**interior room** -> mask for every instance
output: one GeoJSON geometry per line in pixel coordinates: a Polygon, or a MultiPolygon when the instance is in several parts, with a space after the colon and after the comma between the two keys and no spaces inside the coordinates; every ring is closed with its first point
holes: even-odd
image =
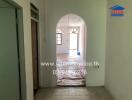
{"type": "Polygon", "coordinates": [[[131,30],[132,22],[132,0],[0,0],[0,100],[68,100],[66,99],[73,100],[132,100],[132,85],[131,87],[132,81],[131,75],[132,71],[132,37],[132,28],[131,30]],[[82,73],[82,69],[86,72],[87,73],[82,73]],[[62,73],[55,73],[60,72],[62,73]]]}
{"type": "Polygon", "coordinates": [[[81,17],[78,16],[74,14],[68,14],[64,16],[59,20],[59,21],[57,25],[56,32],[56,47],[57,71],[58,71],[57,78],[57,85],[66,86],[85,86],[85,74],[82,72],[86,70],[85,67],[84,65],[83,67],[83,63],[86,59],[84,57],[84,52],[85,46],[84,48],[85,40],[85,27],[87,26],[84,26],[85,24],[81,17]],[[62,75],[61,71],[65,71],[64,72],[62,75]],[[60,64],[64,63],[63,64],[63,65],[60,64]]]}

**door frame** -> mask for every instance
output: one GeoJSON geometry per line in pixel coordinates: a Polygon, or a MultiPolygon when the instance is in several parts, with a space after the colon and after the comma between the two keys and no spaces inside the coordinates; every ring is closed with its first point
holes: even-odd
{"type": "MultiPolygon", "coordinates": [[[[39,88],[39,79],[40,77],[39,76],[40,74],[39,74],[39,71],[40,71],[40,64],[39,63],[40,63],[40,29],[39,29],[39,24],[41,24],[39,23],[39,9],[33,3],[30,3],[30,10],[32,12],[32,11],[37,14],[37,18],[34,18],[32,15],[30,16],[31,17],[30,19],[31,19],[31,21],[33,21],[37,23],[37,31],[38,33],[36,34],[36,41],[37,43],[36,44],[37,44],[37,48],[36,49],[37,49],[37,67],[38,67],[38,73],[37,73],[38,75],[37,76],[38,76],[38,88],[39,88]]],[[[32,42],[32,40],[31,41],[32,42]]],[[[32,28],[32,27],[31,28],[32,28]]],[[[32,34],[31,34],[32,35],[32,34]]],[[[31,37],[32,37],[32,36],[31,37]]],[[[33,59],[33,58],[32,59],[33,59]]],[[[35,92],[35,91],[34,92],[35,92]]]]}
{"type": "Polygon", "coordinates": [[[25,64],[25,58],[24,43],[24,39],[23,24],[23,14],[22,7],[13,1],[11,0],[5,0],[3,1],[11,5],[15,8],[16,14],[16,23],[17,31],[16,29],[17,35],[16,33],[17,37],[18,52],[19,67],[18,65],[19,69],[18,67],[19,71],[18,69],[19,73],[19,84],[20,96],[20,100],[26,100],[27,95],[25,94],[27,94],[26,91],[26,79],[25,64]]]}

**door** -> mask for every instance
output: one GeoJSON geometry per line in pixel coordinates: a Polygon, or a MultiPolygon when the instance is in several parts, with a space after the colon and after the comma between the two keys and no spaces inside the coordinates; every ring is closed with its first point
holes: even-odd
{"type": "Polygon", "coordinates": [[[77,55],[78,45],[78,34],[74,33],[70,33],[70,53],[68,53],[72,56],[73,56],[77,55]]]}
{"type": "Polygon", "coordinates": [[[72,33],[70,33],[70,50],[74,50],[77,51],[78,45],[78,40],[77,42],[78,38],[78,34],[72,33]]]}
{"type": "MultiPolygon", "coordinates": [[[[8,7],[1,7],[1,5],[0,6],[0,100],[20,100],[20,94],[19,77],[19,68],[18,51],[18,43],[17,39],[16,16],[15,8],[11,7],[8,8],[8,7]]],[[[1,2],[0,0],[0,5],[1,3],[2,4],[1,2]]]]}
{"type": "Polygon", "coordinates": [[[37,21],[31,20],[31,24],[32,36],[32,55],[33,69],[33,80],[34,86],[34,90],[38,89],[38,42],[37,37],[38,29],[38,25],[37,24],[39,23],[35,22],[37,21]]]}

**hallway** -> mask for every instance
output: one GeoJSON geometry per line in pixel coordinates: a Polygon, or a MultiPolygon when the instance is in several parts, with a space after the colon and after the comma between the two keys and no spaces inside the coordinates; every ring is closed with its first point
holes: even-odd
{"type": "Polygon", "coordinates": [[[0,62],[0,100],[132,100],[132,44],[131,46],[132,40],[132,0],[0,0],[0,62]],[[60,20],[64,17],[64,20],[60,20]]]}
{"type": "Polygon", "coordinates": [[[113,100],[110,94],[106,91],[104,87],[86,87],[88,88],[82,87],[60,87],[56,88],[48,88],[40,89],[37,93],[35,98],[37,98],[34,100],[113,100]]]}

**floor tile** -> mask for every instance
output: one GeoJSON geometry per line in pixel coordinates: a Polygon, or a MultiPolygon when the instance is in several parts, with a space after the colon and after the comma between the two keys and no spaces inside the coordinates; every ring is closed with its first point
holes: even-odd
{"type": "Polygon", "coordinates": [[[39,89],[35,97],[35,100],[113,100],[111,95],[109,93],[104,87],[59,87],[57,88],[49,88],[39,89]]]}

